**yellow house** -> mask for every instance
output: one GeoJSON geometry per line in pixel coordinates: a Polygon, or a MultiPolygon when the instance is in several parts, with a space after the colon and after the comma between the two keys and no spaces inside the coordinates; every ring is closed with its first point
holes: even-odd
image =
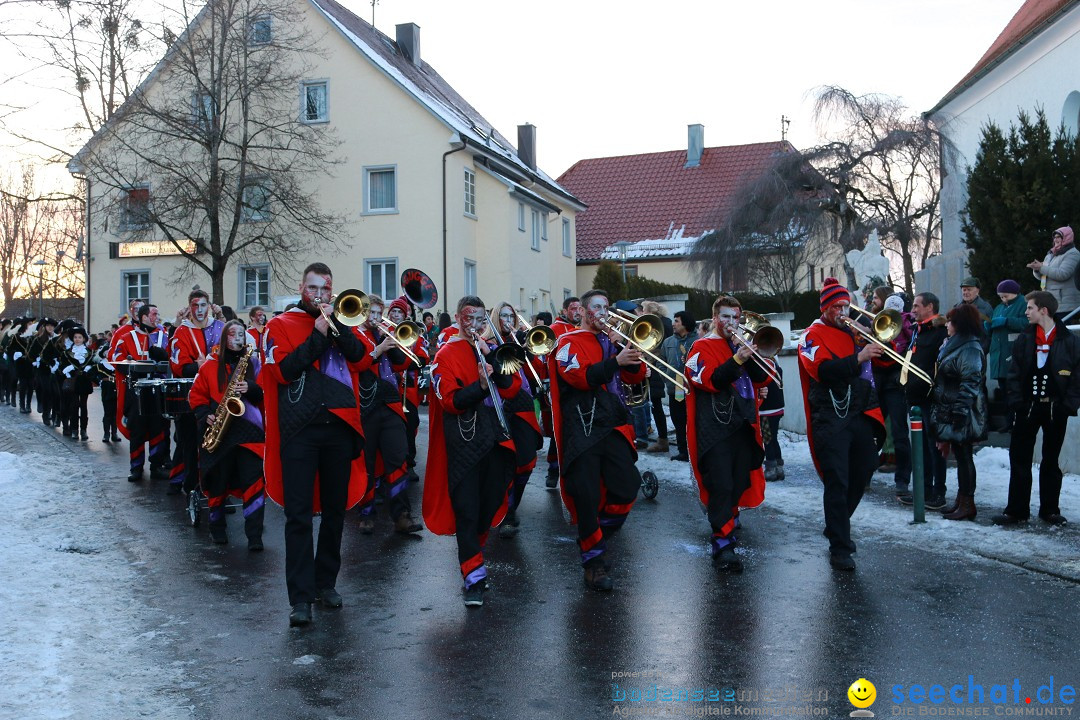
{"type": "MultiPolygon", "coordinates": [[[[285,107],[261,109],[269,117],[275,110],[289,118],[288,132],[333,138],[336,149],[324,168],[307,172],[299,183],[324,213],[341,218],[344,241],[333,246],[312,242],[289,255],[290,268],[275,267],[273,247],[253,245],[232,258],[222,279],[223,302],[243,317],[252,305],[279,310],[296,297],[300,269],[309,262],[324,261],[333,269],[335,290],[357,287],[390,299],[401,294],[399,278],[403,268],[419,268],[434,280],[440,296],[434,311],[453,310],[462,294],[478,294],[490,305],[507,299],[529,316],[575,292],[576,214],[586,206],[536,166],[535,127],[519,125],[517,147],[500,134],[420,56],[419,26],[399,24],[392,39],[332,0],[280,0],[274,11],[247,18],[247,44],[271,44],[278,35],[311,39],[314,51],[303,56],[297,82],[276,92],[285,107]]],[[[189,238],[169,233],[147,218],[173,201],[161,188],[181,186],[139,158],[131,113],[122,108],[72,159],[68,170],[87,181],[87,324],[100,331],[126,311],[129,298],[148,297],[168,320],[183,305],[193,284],[211,291],[211,277],[180,254],[177,244],[202,259],[205,251],[189,238]]],[[[187,59],[176,47],[198,38],[207,13],[205,8],[137,90],[139,98],[190,102],[195,121],[209,122],[209,99],[178,83],[177,64],[187,59]]],[[[278,188],[261,187],[249,178],[241,189],[225,187],[244,199],[236,204],[241,237],[254,237],[272,221],[278,188]]],[[[188,160],[180,151],[177,164],[188,160]]]]}

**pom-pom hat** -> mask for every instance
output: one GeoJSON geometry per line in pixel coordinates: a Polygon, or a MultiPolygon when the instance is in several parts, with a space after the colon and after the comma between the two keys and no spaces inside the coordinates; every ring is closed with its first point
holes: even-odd
{"type": "Polygon", "coordinates": [[[825,279],[823,287],[820,294],[820,308],[821,312],[825,312],[827,308],[841,301],[846,301],[850,303],[850,294],[848,290],[840,284],[836,278],[829,277],[825,279]]]}

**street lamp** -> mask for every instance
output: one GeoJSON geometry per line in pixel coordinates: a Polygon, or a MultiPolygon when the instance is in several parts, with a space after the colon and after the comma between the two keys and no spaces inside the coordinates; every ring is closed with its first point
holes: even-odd
{"type": "Polygon", "coordinates": [[[626,280],[626,265],[627,248],[633,243],[623,240],[615,243],[615,245],[618,250],[621,263],[622,275],[622,281],[625,286],[626,280]]]}
{"type": "Polygon", "coordinates": [[[43,283],[44,267],[46,263],[44,259],[40,259],[33,262],[34,265],[39,267],[39,309],[38,318],[39,320],[44,317],[43,303],[43,283]]]}

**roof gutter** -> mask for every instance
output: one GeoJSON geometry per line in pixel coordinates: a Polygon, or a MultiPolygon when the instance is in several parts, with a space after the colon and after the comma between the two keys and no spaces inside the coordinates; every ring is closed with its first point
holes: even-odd
{"type": "Polygon", "coordinates": [[[447,297],[449,291],[448,284],[448,235],[447,176],[446,172],[448,156],[465,149],[466,143],[462,141],[461,136],[455,133],[450,139],[451,149],[442,154],[442,218],[443,294],[443,312],[448,313],[447,297]]]}

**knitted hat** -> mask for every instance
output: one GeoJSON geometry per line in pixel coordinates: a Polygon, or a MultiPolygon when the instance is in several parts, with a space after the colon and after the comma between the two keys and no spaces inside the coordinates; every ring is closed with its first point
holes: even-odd
{"type": "Polygon", "coordinates": [[[392,309],[397,308],[407,317],[410,315],[410,304],[407,299],[402,296],[397,298],[391,302],[387,308],[387,312],[392,309]]]}
{"type": "Polygon", "coordinates": [[[1003,293],[1020,294],[1021,288],[1017,281],[1010,279],[1006,279],[999,283],[996,289],[997,294],[1003,293]]]}
{"type": "Polygon", "coordinates": [[[898,312],[904,312],[904,298],[898,294],[893,294],[884,301],[884,308],[887,309],[894,310],[898,312]]]}
{"type": "Polygon", "coordinates": [[[840,301],[848,301],[850,304],[850,294],[848,290],[842,286],[836,278],[829,277],[825,279],[823,287],[820,294],[820,310],[823,312],[832,305],[840,301]]]}

